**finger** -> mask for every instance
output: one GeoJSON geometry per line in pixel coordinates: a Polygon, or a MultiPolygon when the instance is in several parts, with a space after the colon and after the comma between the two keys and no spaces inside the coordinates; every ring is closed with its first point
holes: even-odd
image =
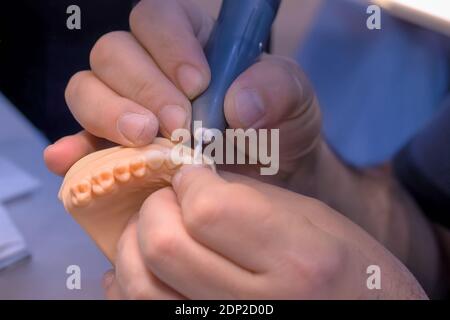
{"type": "Polygon", "coordinates": [[[226,181],[207,167],[202,165],[183,165],[179,170],[172,179],[172,185],[175,192],[177,196],[178,202],[182,205],[189,200],[189,196],[195,195],[206,188],[220,187],[225,185],[226,181]],[[193,177],[198,174],[197,178],[193,177]]]}
{"type": "Polygon", "coordinates": [[[125,298],[121,292],[116,279],[114,270],[110,270],[104,274],[102,281],[102,285],[106,299],[111,300],[121,300],[125,298]]]}
{"type": "Polygon", "coordinates": [[[191,99],[203,91],[208,85],[210,78],[210,71],[202,49],[202,44],[207,38],[213,26],[213,20],[203,11],[199,5],[189,0],[167,0],[163,1],[155,0],[146,0],[139,3],[133,10],[130,16],[130,26],[133,33],[152,56],[158,65],[172,82],[191,99]]]}
{"type": "Polygon", "coordinates": [[[48,146],[44,151],[44,160],[49,170],[55,173],[55,174],[63,176],[70,168],[73,164],[83,157],[93,152],[112,146],[112,143],[106,140],[94,136],[85,131],[82,131],[74,135],[64,137],[53,144],[48,146]]]}
{"type": "Polygon", "coordinates": [[[66,101],[72,113],[79,123],[89,132],[96,136],[107,139],[119,144],[127,146],[140,146],[148,144],[153,140],[158,131],[158,120],[152,112],[130,100],[119,96],[99,80],[92,72],[85,71],[78,73],[71,78],[66,90],[66,101]]]}
{"type": "Polygon", "coordinates": [[[173,185],[178,201],[182,206],[183,220],[189,234],[195,239],[210,249],[226,257],[244,268],[253,272],[261,273],[267,270],[272,265],[277,256],[267,253],[278,251],[280,244],[277,238],[273,238],[274,231],[286,226],[282,225],[286,220],[278,219],[280,214],[274,214],[270,201],[254,189],[239,183],[228,183],[209,169],[192,166],[184,166],[174,178],[173,185]],[[250,254],[257,251],[259,254],[250,254]]]}
{"type": "Polygon", "coordinates": [[[224,108],[227,120],[232,127],[239,128],[269,128],[275,125],[279,125],[281,121],[286,121],[297,117],[305,112],[314,96],[311,86],[295,62],[282,57],[270,56],[265,56],[261,61],[252,66],[237,78],[229,89],[226,96],[224,108]]]}
{"type": "Polygon", "coordinates": [[[173,300],[183,299],[183,297],[156,278],[146,267],[140,252],[137,233],[137,219],[132,219],[126,228],[119,241],[115,264],[116,272],[116,279],[120,291],[126,299],[141,300],[169,299],[173,300]]]}
{"type": "Polygon", "coordinates": [[[248,292],[255,283],[255,276],[237,266],[226,259],[202,246],[191,238],[184,228],[179,206],[175,195],[172,189],[167,187],[152,194],[145,202],[140,212],[138,234],[141,251],[144,256],[147,267],[162,281],[182,295],[191,299],[216,299],[237,298],[239,292],[248,292]]]}
{"type": "Polygon", "coordinates": [[[137,41],[131,33],[125,32],[111,32],[98,40],[91,52],[90,60],[92,70],[99,79],[120,95],[133,101],[151,111],[158,116],[163,134],[167,137],[177,128],[186,128],[190,121],[190,102],[184,95],[164,74],[145,50],[137,41]]]}
{"type": "Polygon", "coordinates": [[[280,160],[292,159],[293,163],[280,163],[280,167],[286,169],[291,165],[295,166],[302,154],[306,154],[317,143],[321,128],[320,111],[312,87],[306,77],[294,61],[279,57],[271,56],[265,56],[262,60],[251,67],[238,77],[227,92],[224,104],[224,110],[227,121],[232,128],[279,129],[280,139],[279,138],[280,160]]]}

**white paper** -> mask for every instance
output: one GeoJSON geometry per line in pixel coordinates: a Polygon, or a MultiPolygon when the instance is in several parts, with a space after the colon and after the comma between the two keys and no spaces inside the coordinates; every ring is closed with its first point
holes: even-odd
{"type": "Polygon", "coordinates": [[[8,160],[0,157],[0,270],[9,266],[30,255],[29,254],[24,239],[22,235],[14,224],[3,204],[3,203],[28,193],[37,188],[39,184],[37,180],[8,160]]]}
{"type": "Polygon", "coordinates": [[[0,205],[0,270],[9,266],[30,255],[27,249],[26,244],[22,236],[13,223],[10,218],[7,211],[0,205]]]}
{"type": "MultiPolygon", "coordinates": [[[[39,182],[34,178],[23,170],[19,168],[10,161],[4,158],[0,157],[0,205],[4,202],[28,193],[30,192],[39,186],[39,182]]],[[[0,232],[1,230],[1,224],[0,226],[0,232]]]]}

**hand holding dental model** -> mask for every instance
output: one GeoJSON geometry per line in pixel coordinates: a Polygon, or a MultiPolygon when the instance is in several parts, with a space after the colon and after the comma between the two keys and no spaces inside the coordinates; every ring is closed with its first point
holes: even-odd
{"type": "Polygon", "coordinates": [[[163,165],[154,168],[144,155],[167,148],[167,143],[154,139],[159,129],[166,138],[177,128],[186,128],[191,121],[190,101],[206,89],[210,80],[210,72],[202,50],[214,22],[191,0],[148,0],[139,2],[130,15],[131,32],[113,32],[101,38],[91,52],[91,71],[80,72],[71,79],[66,91],[66,100],[73,114],[86,130],[79,134],[64,138],[48,148],[44,154],[50,170],[62,175],[68,171],[60,195],[66,207],[90,234],[114,264],[115,270],[105,277],[107,297],[115,298],[426,298],[423,290],[406,268],[388,251],[364,231],[334,209],[356,222],[390,250],[413,271],[430,290],[434,289],[435,252],[426,222],[422,227],[417,208],[387,179],[355,172],[344,165],[330,152],[320,133],[320,114],[313,90],[295,62],[283,58],[267,55],[240,75],[231,86],[225,98],[224,113],[231,128],[280,128],[280,174],[266,179],[271,185],[242,176],[255,176],[258,171],[252,166],[218,167],[243,174],[215,173],[209,169],[185,166],[180,169],[158,156],[163,165]],[[367,269],[373,263],[383,271],[382,289],[371,291],[366,287],[367,269]],[[95,152],[111,145],[107,140],[128,147],[144,147],[140,149],[111,149],[95,152]],[[334,210],[318,201],[285,189],[313,196],[331,205],[334,210]],[[415,232],[419,229],[423,237],[413,246],[415,232]],[[428,256],[426,265],[417,262],[421,255],[428,256]],[[398,226],[395,232],[386,223],[398,226]],[[409,255],[412,247],[418,255],[409,255]]]}
{"type": "Polygon", "coordinates": [[[160,299],[165,298],[218,299],[241,298],[251,299],[282,298],[286,299],[327,298],[421,298],[426,297],[409,272],[388,252],[367,234],[338,213],[315,200],[247,178],[229,173],[220,178],[213,170],[202,166],[188,165],[180,167],[173,164],[168,156],[171,145],[167,140],[157,139],[154,144],[143,148],[111,148],[93,153],[77,162],[67,173],[60,195],[68,209],[115,265],[115,276],[112,272],[105,277],[106,296],[110,298],[160,299]],[[390,275],[381,291],[367,290],[366,268],[374,263],[390,275]]]}
{"type": "Polygon", "coordinates": [[[74,217],[81,226],[86,230],[109,259],[113,263],[118,240],[130,218],[138,212],[144,201],[149,195],[159,189],[170,185],[171,179],[177,168],[183,164],[183,160],[189,163],[192,156],[189,149],[184,147],[184,153],[180,154],[178,159],[173,159],[178,155],[172,152],[174,146],[170,141],[157,137],[152,144],[146,147],[134,148],[115,147],[93,153],[83,158],[70,168],[66,175],[60,191],[59,196],[65,207],[74,217]]]}

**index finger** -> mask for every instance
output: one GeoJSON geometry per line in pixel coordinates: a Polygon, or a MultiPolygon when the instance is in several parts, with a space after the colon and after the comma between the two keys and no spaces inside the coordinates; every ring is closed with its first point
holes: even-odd
{"type": "Polygon", "coordinates": [[[189,0],[143,0],[132,11],[130,17],[130,28],[135,36],[151,55],[161,69],[170,80],[191,99],[198,95],[208,86],[210,79],[210,70],[205,56],[202,47],[212,29],[213,21],[197,4],[189,0]]]}

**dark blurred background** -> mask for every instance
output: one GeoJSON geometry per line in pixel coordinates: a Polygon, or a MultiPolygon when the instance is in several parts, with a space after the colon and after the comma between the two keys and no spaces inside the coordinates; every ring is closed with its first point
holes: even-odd
{"type": "MultiPolygon", "coordinates": [[[[70,114],[64,100],[64,89],[71,76],[78,71],[89,68],[89,53],[95,42],[102,35],[111,31],[129,29],[128,20],[129,13],[136,0],[48,0],[44,1],[28,0],[1,0],[0,5],[0,89],[25,116],[52,141],[68,134],[73,134],[81,129],[70,114]],[[78,5],[81,9],[82,30],[70,30],[66,28],[67,8],[71,5],[78,5]]],[[[299,1],[285,1],[279,14],[288,18],[276,22],[274,44],[276,53],[294,56],[300,37],[304,32],[321,0],[303,0],[299,1]]],[[[197,0],[213,15],[217,15],[221,0],[197,0]]]]}
{"type": "Polygon", "coordinates": [[[89,53],[96,40],[102,35],[110,31],[128,29],[128,16],[132,6],[132,0],[50,0],[46,1],[24,0],[2,0],[0,4],[0,89],[22,113],[52,141],[64,135],[77,132],[80,128],[68,111],[64,99],[64,89],[71,76],[78,71],[89,68],[89,53]],[[66,27],[67,7],[74,4],[81,7],[81,30],[70,30],[66,27]]]}

